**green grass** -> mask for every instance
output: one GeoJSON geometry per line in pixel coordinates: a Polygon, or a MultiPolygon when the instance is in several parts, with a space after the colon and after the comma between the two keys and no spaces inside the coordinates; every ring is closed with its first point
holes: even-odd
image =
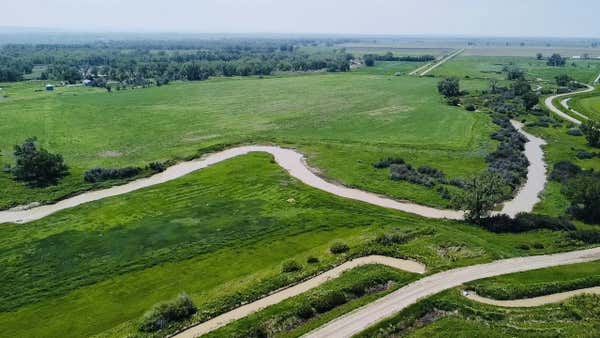
{"type": "Polygon", "coordinates": [[[592,94],[580,97],[576,96],[569,101],[569,106],[579,112],[587,116],[592,119],[600,120],[600,96],[596,91],[592,94]]]}
{"type": "Polygon", "coordinates": [[[487,305],[471,301],[462,296],[458,289],[453,289],[419,302],[396,315],[361,334],[357,337],[392,337],[403,336],[416,338],[421,337],[517,337],[595,337],[600,329],[600,314],[597,305],[600,300],[600,295],[589,295],[576,297],[559,304],[553,304],[532,308],[504,308],[487,305]]]}
{"type": "Polygon", "coordinates": [[[567,64],[563,67],[553,67],[547,66],[545,60],[537,60],[533,57],[489,56],[469,56],[461,55],[447,62],[430,73],[436,76],[456,76],[463,79],[466,76],[477,79],[492,79],[503,80],[507,77],[502,72],[503,65],[513,64],[525,70],[529,78],[534,79],[540,78],[546,82],[554,84],[554,77],[561,74],[567,74],[578,81],[585,82],[592,82],[600,72],[600,61],[596,60],[567,60],[567,64]],[[573,62],[577,66],[571,66],[573,62]]]}
{"type": "Polygon", "coordinates": [[[591,287],[600,285],[600,261],[584,263],[562,266],[541,269],[505,275],[476,281],[467,284],[466,289],[474,290],[480,295],[497,299],[517,299],[534,297],[577,289],[591,287]]]}
{"type": "Polygon", "coordinates": [[[93,187],[83,181],[83,172],[93,167],[143,166],[152,161],[187,158],[214,144],[253,143],[273,143],[298,147],[309,154],[309,163],[318,166],[326,176],[347,184],[431,205],[448,205],[434,190],[389,181],[384,173],[375,173],[371,170],[356,171],[385,155],[403,156],[416,164],[429,164],[445,169],[448,177],[462,177],[477,173],[485,168],[484,156],[496,146],[488,137],[495,128],[487,116],[446,105],[437,92],[435,78],[395,77],[349,73],[284,77],[215,79],[199,83],[176,83],[158,88],[140,89],[108,93],[95,89],[79,87],[58,87],[55,92],[33,92],[43,83],[35,82],[14,84],[4,88],[10,95],[0,103],[1,165],[13,163],[12,147],[28,137],[37,136],[44,147],[62,154],[72,173],[57,186],[34,190],[13,181],[7,173],[0,173],[0,209],[33,201],[50,201],[93,187]]]}
{"type": "Polygon", "coordinates": [[[374,66],[370,67],[360,67],[353,72],[361,74],[383,75],[407,74],[416,69],[426,64],[426,62],[417,62],[395,61],[376,61],[374,66]]]}
{"type": "Polygon", "coordinates": [[[564,233],[547,231],[497,235],[468,224],[439,220],[433,221],[335,197],[327,193],[307,187],[292,179],[265,154],[252,154],[224,162],[175,181],[62,211],[38,221],[21,225],[3,224],[0,230],[0,296],[3,300],[0,327],[16,336],[62,336],[67,331],[73,336],[87,336],[108,331],[115,335],[135,331],[136,320],[155,303],[172,298],[183,291],[187,292],[205,313],[213,314],[287,284],[343,260],[345,256],[332,256],[328,250],[333,241],[340,239],[351,245],[350,256],[374,252],[415,259],[425,263],[432,272],[507,257],[574,249],[576,245],[565,241],[564,233]],[[381,232],[426,230],[423,234],[405,244],[380,248],[370,241],[381,232]],[[281,263],[291,257],[303,263],[310,256],[319,256],[321,263],[285,277],[280,276],[281,263]],[[544,244],[544,249],[525,251],[516,247],[537,242],[544,244]]]}

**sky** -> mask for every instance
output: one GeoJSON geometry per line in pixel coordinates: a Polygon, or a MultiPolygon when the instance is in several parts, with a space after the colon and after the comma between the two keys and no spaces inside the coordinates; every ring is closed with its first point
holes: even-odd
{"type": "Polygon", "coordinates": [[[0,0],[0,26],[49,28],[82,31],[157,32],[230,33],[321,33],[354,34],[426,35],[506,36],[547,37],[600,37],[600,0],[594,0],[294,0],[47,0],[0,0]]]}

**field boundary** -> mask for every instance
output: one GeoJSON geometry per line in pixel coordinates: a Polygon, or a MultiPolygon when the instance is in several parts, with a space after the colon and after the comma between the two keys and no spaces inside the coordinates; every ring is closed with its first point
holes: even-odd
{"type": "Polygon", "coordinates": [[[433,70],[465,51],[465,49],[461,49],[449,55],[437,63],[433,64],[432,66],[421,73],[420,76],[424,76],[426,75],[433,70]]]}
{"type": "Polygon", "coordinates": [[[467,299],[481,303],[495,306],[506,307],[535,307],[554,303],[558,303],[579,295],[588,294],[600,294],[600,286],[568,291],[536,297],[512,300],[498,300],[478,295],[475,291],[466,291],[463,294],[467,299]]]}

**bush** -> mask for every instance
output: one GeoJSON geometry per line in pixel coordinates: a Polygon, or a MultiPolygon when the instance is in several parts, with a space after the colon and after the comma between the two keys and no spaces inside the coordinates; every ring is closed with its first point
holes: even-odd
{"type": "Polygon", "coordinates": [[[556,231],[568,231],[575,230],[575,226],[571,222],[564,218],[555,218],[550,216],[527,213],[520,213],[513,219],[506,215],[497,215],[483,219],[481,225],[489,231],[496,233],[520,233],[540,229],[546,229],[556,231]]]}
{"type": "Polygon", "coordinates": [[[311,302],[312,307],[319,313],[323,313],[328,311],[347,302],[346,296],[343,292],[339,291],[332,291],[323,295],[315,296],[311,302]]]}
{"type": "Polygon", "coordinates": [[[312,264],[318,263],[319,261],[320,260],[316,257],[312,256],[307,258],[307,263],[312,264]]]}
{"type": "Polygon", "coordinates": [[[53,154],[42,148],[38,149],[37,138],[29,138],[21,145],[15,145],[14,150],[14,155],[16,159],[16,164],[11,171],[16,180],[25,182],[33,186],[44,187],[50,185],[58,184],[58,180],[68,175],[68,168],[64,163],[63,157],[59,154],[53,154]]]}
{"type": "Polygon", "coordinates": [[[552,171],[550,175],[550,180],[551,180],[563,183],[575,177],[582,172],[581,168],[571,162],[567,161],[560,161],[555,164],[552,171]]]}
{"type": "Polygon", "coordinates": [[[292,272],[299,271],[302,269],[302,265],[297,262],[294,260],[287,260],[289,261],[285,261],[282,265],[282,272],[284,273],[288,273],[292,272]]]}
{"type": "Polygon", "coordinates": [[[196,313],[197,309],[187,294],[183,293],[173,300],[168,302],[155,305],[154,307],[143,316],[142,321],[139,327],[139,330],[145,332],[151,332],[159,330],[167,326],[172,322],[181,320],[187,318],[196,313]]]}
{"type": "Polygon", "coordinates": [[[373,167],[377,169],[382,169],[390,167],[393,164],[403,164],[406,162],[401,158],[396,158],[388,157],[388,158],[380,160],[380,161],[373,164],[373,167]]]}
{"type": "Polygon", "coordinates": [[[405,233],[385,233],[377,236],[375,240],[376,243],[387,246],[388,245],[398,244],[402,244],[407,242],[413,238],[415,236],[405,233]]]}
{"type": "Polygon", "coordinates": [[[600,121],[586,120],[581,124],[580,128],[582,133],[584,134],[589,145],[593,147],[600,147],[600,121]]]}
{"type": "Polygon", "coordinates": [[[470,103],[465,105],[465,110],[470,111],[474,111],[476,110],[476,106],[474,104],[470,103]]]}
{"type": "Polygon", "coordinates": [[[298,308],[296,311],[297,316],[301,318],[306,320],[311,318],[314,316],[315,312],[311,305],[306,303],[302,303],[298,308]]]}
{"type": "Polygon", "coordinates": [[[579,128],[577,127],[573,127],[568,129],[567,134],[573,136],[582,136],[583,134],[579,128]]]}
{"type": "Polygon", "coordinates": [[[124,168],[94,168],[89,170],[85,172],[84,176],[84,180],[87,182],[92,183],[115,179],[122,179],[134,177],[138,175],[141,171],[141,168],[129,167],[124,168]]]}
{"type": "Polygon", "coordinates": [[[427,187],[433,187],[436,183],[434,179],[426,175],[422,174],[415,170],[411,165],[407,164],[392,164],[390,167],[390,179],[396,181],[401,180],[410,182],[416,184],[423,185],[427,187]]]}
{"type": "Polygon", "coordinates": [[[599,244],[600,242],[600,231],[594,230],[577,230],[569,233],[568,235],[571,239],[584,242],[590,244],[599,244]]]}
{"type": "Polygon", "coordinates": [[[334,254],[339,254],[347,252],[350,249],[348,245],[342,242],[338,242],[340,241],[333,243],[330,248],[330,252],[334,254]]]}
{"type": "Polygon", "coordinates": [[[153,172],[157,173],[162,172],[167,169],[168,165],[168,163],[166,162],[150,162],[148,166],[153,172]]]}
{"type": "Polygon", "coordinates": [[[596,155],[593,153],[592,153],[585,151],[578,151],[576,155],[577,158],[580,159],[591,159],[595,157],[596,155]]]}

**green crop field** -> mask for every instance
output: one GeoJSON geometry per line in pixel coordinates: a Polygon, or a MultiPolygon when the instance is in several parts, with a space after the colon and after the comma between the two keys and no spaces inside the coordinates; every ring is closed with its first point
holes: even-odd
{"type": "Polygon", "coordinates": [[[63,155],[72,172],[60,185],[44,189],[30,189],[20,184],[15,184],[6,173],[0,173],[0,208],[35,201],[47,201],[93,187],[83,182],[83,172],[94,167],[143,166],[152,161],[187,158],[214,144],[257,143],[271,143],[297,147],[309,156],[309,163],[319,168],[327,176],[347,184],[427,204],[448,205],[434,190],[411,184],[389,182],[386,172],[373,170],[371,164],[386,156],[401,156],[415,165],[434,165],[445,172],[448,177],[465,177],[483,170],[485,166],[484,157],[496,145],[488,137],[494,128],[488,116],[445,105],[436,90],[436,80],[427,78],[393,77],[362,74],[358,73],[274,78],[217,79],[199,83],[177,83],[167,86],[108,93],[82,87],[57,88],[55,92],[33,92],[42,83],[33,83],[3,86],[9,97],[0,103],[0,147],[3,155],[0,159],[4,164],[12,164],[12,147],[28,137],[37,136],[42,145],[63,155]]]}

